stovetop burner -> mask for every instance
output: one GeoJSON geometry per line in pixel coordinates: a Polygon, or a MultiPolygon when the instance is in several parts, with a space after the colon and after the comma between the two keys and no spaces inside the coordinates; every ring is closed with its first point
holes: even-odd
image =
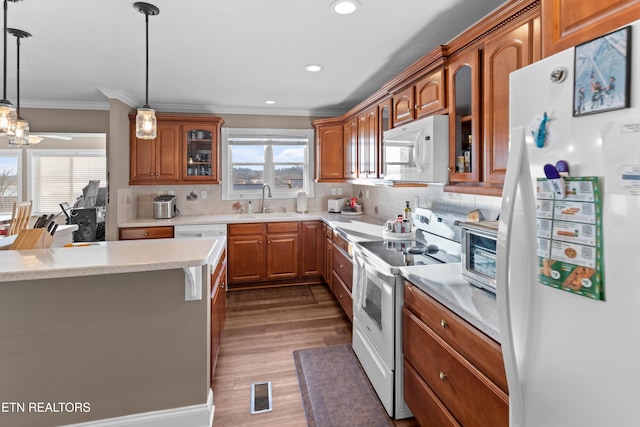
{"type": "Polygon", "coordinates": [[[418,240],[386,240],[380,241],[359,242],[360,245],[389,265],[396,267],[403,266],[426,265],[444,263],[460,262],[460,258],[440,249],[437,245],[418,240]]]}

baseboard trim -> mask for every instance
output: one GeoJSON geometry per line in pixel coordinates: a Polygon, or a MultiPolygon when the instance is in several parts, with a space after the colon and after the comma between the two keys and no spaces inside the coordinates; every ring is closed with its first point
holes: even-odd
{"type": "Polygon", "coordinates": [[[215,408],[213,401],[213,393],[210,388],[208,395],[207,402],[203,404],[136,414],[68,425],[62,427],[173,427],[177,426],[186,427],[212,427],[215,408]]]}

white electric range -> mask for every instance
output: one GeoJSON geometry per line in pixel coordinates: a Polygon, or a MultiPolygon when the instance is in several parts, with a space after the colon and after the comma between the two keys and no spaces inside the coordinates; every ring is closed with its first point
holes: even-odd
{"type": "Polygon", "coordinates": [[[355,245],[353,253],[354,264],[353,297],[353,349],[389,415],[397,419],[407,418],[413,415],[404,401],[403,392],[402,343],[402,331],[401,312],[403,304],[403,280],[400,274],[400,268],[428,266],[446,263],[459,263],[461,251],[461,232],[454,222],[466,219],[458,215],[417,208],[414,213],[413,221],[416,231],[409,240],[400,234],[395,238],[376,241],[359,242],[355,245]]]}

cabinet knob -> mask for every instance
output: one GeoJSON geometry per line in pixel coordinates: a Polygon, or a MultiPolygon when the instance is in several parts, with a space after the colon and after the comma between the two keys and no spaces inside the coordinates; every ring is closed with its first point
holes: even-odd
{"type": "Polygon", "coordinates": [[[145,231],[144,236],[149,236],[149,234],[150,233],[146,232],[145,231]]]}
{"type": "Polygon", "coordinates": [[[267,244],[271,244],[271,240],[270,242],[268,239],[267,244]]]}
{"type": "Polygon", "coordinates": [[[262,244],[262,240],[260,240],[259,239],[258,244],[262,244]]]}
{"type": "Polygon", "coordinates": [[[447,169],[448,172],[451,172],[452,171],[452,167],[450,166],[448,166],[447,169]]]}
{"type": "Polygon", "coordinates": [[[344,265],[340,264],[339,266],[341,269],[344,268],[344,265]]]}
{"type": "Polygon", "coordinates": [[[150,174],[150,176],[154,176],[154,172],[150,172],[149,176],[150,174]]]}
{"type": "Polygon", "coordinates": [[[442,328],[447,328],[448,325],[446,321],[445,320],[441,320],[440,324],[442,328]]]}
{"type": "Polygon", "coordinates": [[[442,372],[439,373],[439,378],[443,381],[445,381],[446,377],[446,375],[442,372]]]}

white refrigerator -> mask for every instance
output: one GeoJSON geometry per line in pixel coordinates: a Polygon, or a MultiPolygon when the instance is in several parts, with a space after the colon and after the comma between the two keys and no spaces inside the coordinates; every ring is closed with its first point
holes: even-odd
{"type": "Polygon", "coordinates": [[[610,40],[607,46],[598,46],[602,41],[566,50],[513,73],[510,79],[510,151],[499,222],[497,269],[497,296],[500,334],[509,388],[511,427],[577,427],[640,426],[640,20],[631,25],[627,42],[632,48],[627,56],[623,40],[610,40]],[[630,64],[629,108],[609,110],[623,95],[624,78],[618,78],[614,94],[593,95],[590,86],[583,101],[573,78],[578,75],[579,84],[609,79],[611,60],[621,54],[630,64]],[[555,165],[558,160],[566,160],[571,177],[592,177],[583,194],[570,179],[563,178],[564,197],[555,194],[537,178],[545,177],[544,164],[555,165]],[[538,123],[546,111],[548,118],[542,148],[536,144],[538,123]],[[604,295],[598,299],[596,288],[604,295]],[[595,200],[587,200],[595,192],[595,200]]]}

